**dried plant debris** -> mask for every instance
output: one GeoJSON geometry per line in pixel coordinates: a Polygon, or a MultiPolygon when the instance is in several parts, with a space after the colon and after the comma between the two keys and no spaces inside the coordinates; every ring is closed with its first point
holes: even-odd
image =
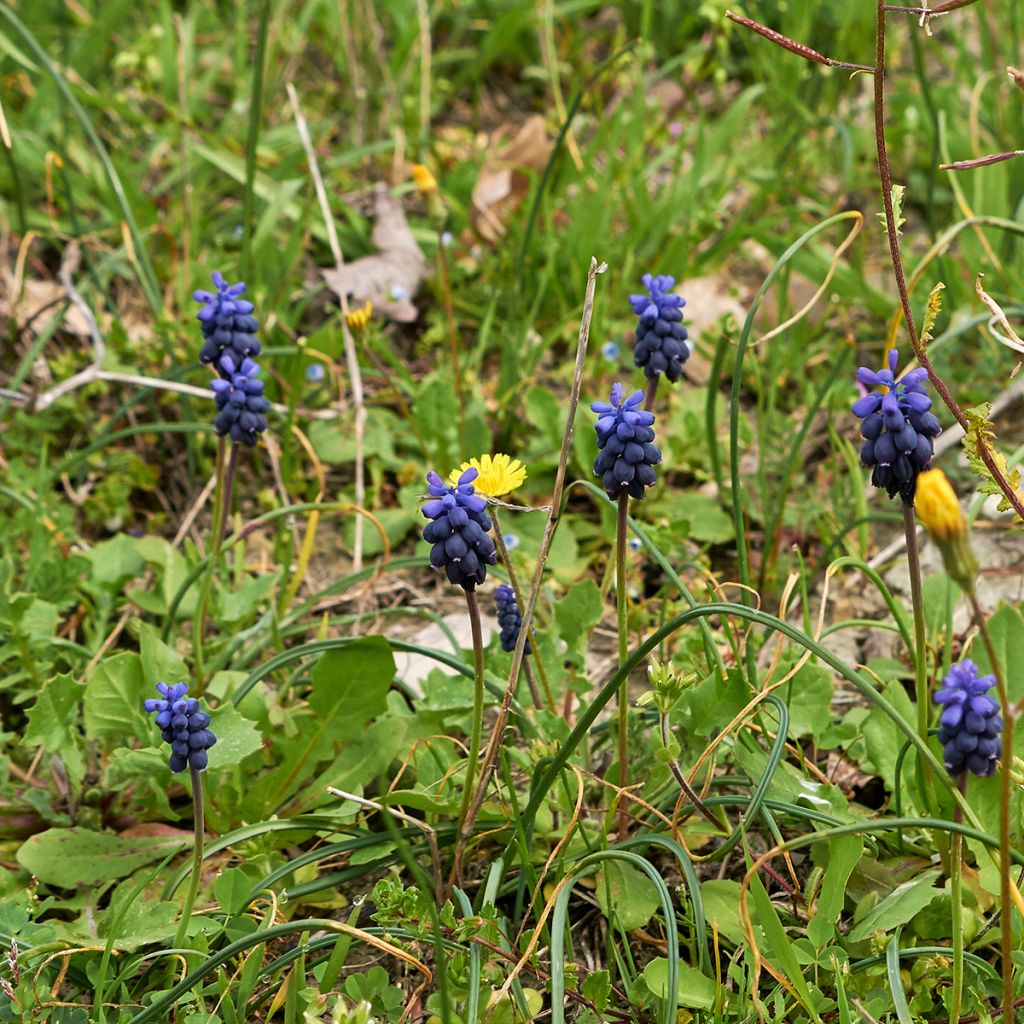
{"type": "Polygon", "coordinates": [[[371,237],[376,254],[357,259],[340,270],[336,268],[322,268],[321,273],[328,286],[338,295],[347,294],[350,303],[360,306],[370,302],[374,311],[393,321],[404,323],[416,321],[418,310],[413,301],[427,268],[427,262],[408,225],[404,211],[385,185],[378,183],[373,190],[373,213],[375,224],[371,237]]]}

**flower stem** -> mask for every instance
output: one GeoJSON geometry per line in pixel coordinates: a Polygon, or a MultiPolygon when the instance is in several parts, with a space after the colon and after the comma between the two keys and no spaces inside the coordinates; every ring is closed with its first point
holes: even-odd
{"type": "Polygon", "coordinates": [[[645,396],[643,408],[646,411],[650,411],[653,406],[660,378],[660,373],[658,376],[648,379],[645,389],[645,396]]]}
{"type": "MultiPolygon", "coordinates": [[[[478,601],[475,590],[466,589],[465,593],[470,620],[474,653],[474,697],[468,757],[459,816],[459,834],[461,834],[469,812],[477,763],[480,754],[484,697],[484,657],[482,633],[478,601]]],[[[458,881],[461,876],[460,856],[455,859],[452,871],[452,879],[458,881]]]]}
{"type": "MultiPolygon", "coordinates": [[[[963,963],[964,949],[964,939],[962,905],[962,853],[963,837],[961,833],[955,831],[951,838],[951,848],[950,867],[952,927],[952,991],[949,1012],[948,1024],[958,1024],[960,1016],[964,975],[963,963]]],[[[967,775],[964,771],[956,781],[961,794],[966,795],[967,775]]],[[[957,804],[953,808],[954,821],[959,824],[963,818],[962,808],[957,804]]]]}
{"type": "MultiPolygon", "coordinates": [[[[914,626],[914,642],[915,698],[917,706],[917,722],[919,735],[927,742],[929,723],[929,699],[927,682],[926,627],[924,615],[921,570],[914,507],[903,502],[903,511],[914,626]]],[[[929,765],[922,763],[926,791],[931,791],[931,775],[929,765]]]]}
{"type": "Polygon", "coordinates": [[[441,273],[441,278],[448,332],[449,350],[452,375],[456,401],[459,454],[460,459],[466,459],[469,453],[466,448],[465,417],[465,406],[461,368],[459,358],[459,343],[448,264],[447,248],[443,241],[443,225],[438,227],[438,263],[441,273]]]}
{"type": "MultiPolygon", "coordinates": [[[[668,756],[668,764],[673,776],[686,797],[701,814],[719,831],[725,831],[723,824],[701,800],[680,768],[674,757],[668,756]]],[[[664,746],[668,753],[670,742],[670,726],[668,714],[661,714],[661,733],[664,746]]]]}
{"type": "Polygon", "coordinates": [[[1010,703],[1005,681],[984,615],[974,593],[968,593],[968,599],[974,620],[979,631],[988,656],[991,671],[995,677],[1003,721],[1000,786],[999,845],[1000,858],[1001,950],[1002,961],[1004,1021],[1013,1020],[1013,983],[1011,899],[1012,874],[1011,845],[1011,769],[1013,762],[1013,730],[1015,713],[1010,703]]]}
{"type": "Polygon", "coordinates": [[[204,817],[204,803],[201,771],[193,768],[190,772],[192,781],[194,820],[194,837],[192,866],[189,883],[173,943],[174,947],[179,948],[183,945],[198,891],[203,860],[205,834],[204,817]]]}
{"type": "Polygon", "coordinates": [[[205,622],[213,576],[217,569],[226,507],[226,470],[228,461],[226,436],[218,439],[216,474],[217,480],[212,518],[213,530],[207,564],[193,618],[193,651],[196,695],[201,697],[205,683],[203,637],[205,622]]]}
{"type": "MultiPolygon", "coordinates": [[[[626,568],[625,559],[629,494],[624,490],[618,497],[616,540],[616,597],[619,664],[623,665],[628,657],[628,596],[626,590],[626,568]]],[[[627,738],[629,693],[628,688],[628,679],[623,679],[618,696],[618,739],[619,785],[624,792],[628,783],[628,747],[627,738]]],[[[625,840],[628,830],[628,806],[623,791],[619,796],[619,840],[625,840]]]]}

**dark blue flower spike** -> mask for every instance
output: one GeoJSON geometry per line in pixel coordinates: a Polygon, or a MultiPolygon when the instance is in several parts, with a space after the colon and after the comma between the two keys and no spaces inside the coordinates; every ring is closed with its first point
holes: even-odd
{"type": "MultiPolygon", "coordinates": [[[[522,624],[522,617],[513,587],[507,584],[500,584],[495,590],[494,594],[498,623],[500,630],[500,645],[504,651],[511,652],[515,650],[522,624]]],[[[531,654],[531,646],[528,639],[525,646],[525,654],[531,654]]]]}
{"type": "Polygon", "coordinates": [[[622,383],[615,383],[611,388],[610,403],[594,402],[590,409],[599,415],[595,427],[598,441],[599,453],[594,465],[594,473],[602,477],[605,489],[609,497],[615,501],[624,491],[634,498],[642,498],[646,489],[655,483],[654,467],[661,462],[662,457],[658,448],[654,445],[653,414],[640,408],[644,398],[643,391],[638,391],[624,400],[622,383]]]}
{"type": "Polygon", "coordinates": [[[455,486],[447,487],[436,471],[427,474],[430,499],[422,508],[423,515],[431,521],[424,527],[423,538],[432,545],[429,561],[435,569],[444,569],[450,582],[471,591],[486,579],[486,566],[495,564],[497,557],[495,543],[488,533],[493,525],[486,511],[486,501],[474,492],[473,482],[479,473],[474,467],[462,473],[455,486]]]}
{"type": "Polygon", "coordinates": [[[261,347],[256,335],[260,324],[253,314],[254,305],[241,297],[246,290],[246,283],[240,282],[230,286],[219,272],[213,272],[212,279],[217,291],[196,290],[193,298],[202,305],[197,314],[205,340],[200,353],[200,362],[217,365],[224,354],[230,355],[237,366],[245,359],[260,355],[261,347]]]}
{"type": "Polygon", "coordinates": [[[862,465],[873,468],[872,484],[886,491],[891,499],[898,493],[905,504],[912,505],[918,475],[929,468],[933,452],[933,439],[942,431],[939,421],[930,410],[932,401],[924,386],[928,371],[921,368],[910,371],[897,380],[898,353],[893,349],[889,355],[887,368],[877,371],[862,367],[857,370],[857,380],[866,387],[885,387],[887,392],[869,392],[852,406],[853,413],[862,420],[861,433],[865,440],[860,453],[862,465]]]}
{"type": "Polygon", "coordinates": [[[162,737],[171,747],[169,765],[172,772],[181,772],[187,767],[194,770],[204,770],[208,763],[207,750],[216,743],[216,737],[209,727],[211,720],[209,714],[201,709],[197,698],[187,696],[188,684],[184,682],[172,684],[161,682],[155,685],[163,698],[148,699],[143,703],[147,712],[156,713],[155,723],[162,731],[162,737]]]}
{"type": "Polygon", "coordinates": [[[236,364],[231,355],[226,354],[220,357],[217,367],[221,377],[212,381],[217,412],[214,422],[215,431],[219,436],[230,435],[233,442],[252,447],[256,445],[260,435],[268,428],[265,414],[270,406],[263,394],[265,386],[258,376],[261,371],[257,363],[248,357],[236,364]]]}
{"type": "Polygon", "coordinates": [[[644,274],[641,280],[648,293],[630,295],[631,308],[638,317],[634,355],[635,364],[643,369],[646,378],[657,379],[663,372],[670,382],[676,382],[682,374],[682,366],[690,356],[687,331],[682,322],[685,299],[671,291],[676,282],[672,276],[644,274]]]}
{"type": "Polygon", "coordinates": [[[995,773],[996,763],[1002,752],[1002,720],[998,703],[987,691],[997,684],[995,676],[990,674],[981,676],[975,663],[968,658],[952,665],[941,689],[934,694],[935,702],[944,707],[940,720],[938,738],[943,747],[944,764],[954,778],[968,771],[979,776],[989,776],[995,773]]]}

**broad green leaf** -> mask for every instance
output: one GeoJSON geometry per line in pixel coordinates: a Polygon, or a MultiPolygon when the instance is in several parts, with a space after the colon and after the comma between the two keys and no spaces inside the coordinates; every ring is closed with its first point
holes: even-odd
{"type": "Polygon", "coordinates": [[[248,877],[243,869],[238,867],[224,869],[213,881],[213,891],[219,907],[224,913],[230,916],[235,916],[245,909],[247,897],[253,886],[253,882],[248,877]]]}
{"type": "Polygon", "coordinates": [[[106,590],[112,593],[118,593],[126,582],[140,576],[145,568],[145,561],[137,549],[137,541],[122,532],[107,540],[100,542],[86,552],[85,557],[90,561],[89,584],[94,587],[106,590]]]}
{"type": "Polygon", "coordinates": [[[831,722],[831,703],[833,695],[833,675],[830,670],[809,660],[797,672],[792,679],[778,691],[779,696],[787,697],[790,717],[789,735],[794,738],[800,738],[808,735],[817,738],[827,729],[831,722]]]}
{"type": "Polygon", "coordinates": [[[100,921],[99,936],[105,939],[113,934],[113,950],[127,951],[168,940],[173,936],[179,907],[174,902],[155,899],[139,893],[139,883],[133,878],[119,884],[111,897],[108,909],[104,912],[100,921]]]}
{"type": "MultiPolygon", "coordinates": [[[[716,982],[685,962],[680,962],[678,968],[677,1005],[695,1009],[709,1009],[714,1006],[716,991],[716,982]]],[[[648,963],[641,975],[652,994],[661,999],[666,999],[668,994],[668,959],[659,956],[648,963]]]]}
{"type": "MultiPolygon", "coordinates": [[[[988,619],[987,626],[996,656],[1006,684],[1010,702],[1018,702],[1024,695],[1024,617],[1016,607],[1004,605],[988,619]]],[[[985,646],[977,640],[970,651],[981,673],[985,674],[993,671],[985,646]]],[[[992,689],[993,697],[996,691],[992,689]]]]}
{"type": "MultiPolygon", "coordinates": [[[[582,994],[594,1004],[599,1013],[607,1006],[611,990],[611,982],[609,972],[603,969],[591,971],[582,982],[582,994]]],[[[663,984],[667,984],[667,972],[663,984]]]]}
{"type": "MultiPolygon", "coordinates": [[[[829,841],[827,846],[828,858],[816,907],[816,913],[811,923],[820,921],[828,925],[828,935],[824,942],[816,943],[819,947],[825,945],[831,938],[833,933],[832,928],[837,921],[845,903],[847,885],[850,875],[863,855],[863,842],[860,836],[853,835],[838,837],[829,841]]],[[[824,933],[824,925],[816,925],[816,929],[824,933]]]]}
{"type": "Polygon", "coordinates": [[[211,727],[217,738],[217,744],[208,753],[210,771],[222,770],[236,766],[245,758],[259,750],[263,744],[262,735],[255,725],[241,714],[232,704],[228,703],[212,712],[211,717],[211,727]]]}
{"type": "Polygon", "coordinates": [[[155,687],[157,682],[175,683],[189,680],[189,672],[184,662],[176,652],[161,640],[157,630],[148,624],[144,624],[141,629],[140,638],[140,648],[142,668],[147,690],[146,696],[158,697],[155,687]]]}
{"type": "Polygon", "coordinates": [[[156,837],[130,837],[73,827],[64,829],[54,828],[32,836],[17,850],[17,860],[22,867],[40,881],[66,889],[74,889],[80,886],[97,887],[106,882],[125,877],[147,864],[164,858],[169,854],[190,844],[192,840],[191,833],[182,832],[156,837]]]}
{"type": "Polygon", "coordinates": [[[386,697],[395,673],[395,664],[390,645],[383,637],[369,636],[340,649],[325,652],[312,671],[313,691],[308,700],[321,723],[331,722],[338,737],[356,737],[363,731],[367,721],[386,710],[386,697]]]}
{"type": "Polygon", "coordinates": [[[153,734],[155,727],[143,707],[145,697],[158,695],[154,689],[151,694],[145,691],[141,658],[135,653],[123,652],[103,660],[91,676],[85,688],[84,703],[84,719],[86,735],[88,739],[116,739],[122,742],[129,737],[146,737],[153,734]]]}
{"type": "Polygon", "coordinates": [[[858,942],[869,938],[877,931],[888,932],[911,921],[916,914],[942,894],[942,890],[935,888],[934,883],[939,874],[939,870],[929,870],[899,886],[883,899],[859,922],[849,931],[847,938],[849,942],[858,942]]]}
{"type": "Polygon", "coordinates": [[[236,590],[226,590],[220,595],[219,606],[219,619],[227,624],[238,623],[252,615],[272,591],[280,575],[280,570],[275,570],[246,578],[236,590]]]}
{"type": "Polygon", "coordinates": [[[605,864],[597,877],[596,892],[597,900],[607,918],[614,912],[624,930],[629,931],[645,926],[660,907],[658,890],[651,878],[630,864],[612,861],[605,864]]]}
{"type": "Polygon", "coordinates": [[[594,580],[588,578],[572,586],[565,595],[555,605],[555,618],[559,633],[571,650],[577,650],[581,639],[585,637],[601,618],[603,607],[599,587],[594,580]]]}
{"type": "Polygon", "coordinates": [[[670,492],[657,502],[658,513],[669,516],[670,521],[674,524],[684,521],[688,524],[686,535],[699,543],[724,544],[731,542],[735,535],[734,524],[731,517],[725,512],[717,498],[697,491],[670,492]]]}
{"type": "Polygon", "coordinates": [[[28,725],[23,737],[24,743],[29,746],[43,746],[52,754],[58,755],[65,765],[71,782],[77,786],[83,780],[85,767],[77,724],[79,703],[82,699],[85,689],[70,675],[58,675],[48,681],[38,695],[35,704],[27,713],[28,725]]]}

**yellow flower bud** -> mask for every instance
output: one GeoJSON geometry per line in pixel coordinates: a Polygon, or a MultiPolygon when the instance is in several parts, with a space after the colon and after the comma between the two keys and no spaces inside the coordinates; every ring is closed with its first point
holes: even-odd
{"type": "Polygon", "coordinates": [[[425,194],[436,191],[437,187],[437,183],[435,178],[430,170],[427,166],[420,164],[414,164],[412,167],[412,177],[418,191],[425,194]]]}
{"type": "Polygon", "coordinates": [[[973,593],[975,580],[979,570],[979,565],[970,544],[967,521],[962,511],[957,497],[944,473],[939,469],[922,472],[917,478],[914,502],[917,517],[927,529],[931,537],[939,547],[947,574],[967,593],[973,593]]]}
{"type": "Polygon", "coordinates": [[[966,536],[967,524],[956,495],[945,474],[941,469],[933,469],[921,473],[917,478],[914,502],[915,510],[918,518],[936,541],[951,540],[966,536]]]}

